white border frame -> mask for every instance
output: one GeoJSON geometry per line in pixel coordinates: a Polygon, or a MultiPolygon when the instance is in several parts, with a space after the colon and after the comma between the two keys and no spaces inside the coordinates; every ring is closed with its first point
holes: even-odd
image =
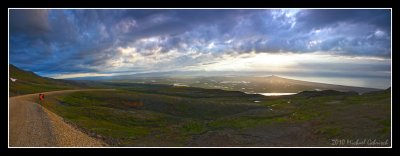
{"type": "Polygon", "coordinates": [[[9,85],[10,81],[9,68],[10,63],[9,60],[10,57],[9,52],[10,46],[9,41],[10,35],[9,30],[10,26],[9,24],[10,14],[10,10],[27,9],[40,9],[59,10],[57,9],[63,10],[67,9],[76,10],[110,10],[114,9],[119,10],[119,9],[124,10],[129,9],[146,10],[150,9],[169,10],[173,9],[180,10],[203,10],[207,9],[214,10],[228,10],[241,9],[246,10],[269,9],[329,9],[349,10],[352,9],[374,9],[378,10],[385,9],[390,9],[391,13],[391,37],[390,35],[391,43],[391,99],[391,142],[390,147],[374,147],[376,146],[368,147],[330,147],[331,146],[323,147],[324,146],[318,147],[262,147],[10,147],[9,128],[9,97],[8,100],[8,148],[392,148],[393,146],[393,98],[392,100],[393,94],[393,90],[392,79],[393,75],[392,66],[393,61],[392,54],[392,46],[393,48],[392,37],[393,33],[392,28],[392,24],[393,12],[392,8],[8,8],[8,81],[7,79],[8,85],[8,98],[9,96],[9,85]]]}

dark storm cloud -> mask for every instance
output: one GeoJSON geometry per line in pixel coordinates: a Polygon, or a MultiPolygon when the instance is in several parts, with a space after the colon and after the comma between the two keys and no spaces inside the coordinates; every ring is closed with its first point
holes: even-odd
{"type": "Polygon", "coordinates": [[[379,28],[386,29],[384,30],[390,32],[390,10],[386,9],[387,10],[383,10],[375,9],[376,10],[366,9],[349,10],[341,9],[314,9],[312,10],[305,10],[296,15],[296,18],[301,22],[302,26],[301,28],[306,31],[311,29],[327,27],[333,26],[341,22],[358,23],[362,24],[363,23],[373,25],[379,28]]]}
{"type": "Polygon", "coordinates": [[[46,10],[10,10],[9,16],[10,24],[10,32],[12,33],[17,32],[21,32],[25,34],[26,35],[39,35],[46,32],[50,31],[50,25],[48,21],[48,11],[46,10]]]}
{"type": "MultiPolygon", "coordinates": [[[[265,14],[264,19],[260,18],[258,20],[250,21],[254,27],[253,32],[256,31],[264,35],[256,40],[265,39],[267,42],[258,42],[254,40],[249,40],[245,45],[244,49],[249,49],[249,45],[257,52],[272,52],[280,51],[303,52],[328,51],[348,55],[369,55],[383,57],[390,57],[390,10],[303,10],[291,15],[287,12],[281,12],[265,14]],[[376,32],[382,33],[378,38],[376,32]]],[[[251,19],[258,19],[256,17],[251,19]]]]}
{"type": "Polygon", "coordinates": [[[10,62],[25,69],[47,74],[57,73],[98,72],[110,68],[114,61],[121,60],[127,64],[131,64],[130,60],[137,60],[141,57],[156,58],[154,55],[178,52],[183,56],[173,57],[159,66],[170,64],[178,66],[202,64],[205,58],[201,56],[209,54],[216,58],[223,54],[232,54],[253,52],[262,53],[293,53],[324,52],[335,55],[368,56],[390,58],[390,10],[335,10],[331,9],[321,10],[270,10],[266,9],[248,10],[222,9],[224,10],[207,9],[193,10],[189,9],[181,10],[153,10],[149,9],[135,10],[98,10],[94,9],[84,10],[79,9],[75,10],[35,10],[11,9],[10,14],[10,62]],[[135,48],[136,55],[127,57],[121,53],[120,48],[135,48]],[[192,53],[200,56],[195,58],[184,53],[192,53]]]}

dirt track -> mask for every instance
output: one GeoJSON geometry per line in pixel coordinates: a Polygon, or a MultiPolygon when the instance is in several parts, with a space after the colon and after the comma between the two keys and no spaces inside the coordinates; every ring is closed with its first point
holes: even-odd
{"type": "MultiPolygon", "coordinates": [[[[35,94],[31,94],[13,97],[10,97],[9,102],[9,146],[12,147],[96,147],[105,146],[106,144],[100,140],[90,137],[62,121],[63,119],[35,102],[38,97],[39,92],[35,94]]],[[[44,93],[46,97],[58,94],[80,91],[91,91],[110,90],[108,89],[86,89],[82,90],[70,90],[47,92],[44,93]]]]}

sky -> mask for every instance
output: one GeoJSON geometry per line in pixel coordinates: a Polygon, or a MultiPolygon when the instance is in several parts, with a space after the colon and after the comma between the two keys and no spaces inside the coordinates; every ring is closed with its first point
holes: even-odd
{"type": "Polygon", "coordinates": [[[366,87],[383,88],[390,87],[391,79],[391,9],[385,9],[30,9],[9,9],[9,62],[17,67],[34,72],[42,76],[62,79],[67,78],[122,75],[140,73],[177,71],[210,72],[223,74],[230,72],[251,72],[263,75],[279,75],[313,81],[366,87]]]}

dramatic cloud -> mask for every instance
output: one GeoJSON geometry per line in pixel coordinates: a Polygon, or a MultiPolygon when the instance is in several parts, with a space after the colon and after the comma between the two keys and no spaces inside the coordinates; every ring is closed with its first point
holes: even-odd
{"type": "Polygon", "coordinates": [[[303,71],[303,73],[317,73],[321,75],[349,75],[353,77],[390,77],[391,43],[391,11],[387,9],[242,9],[123,9],[110,10],[106,9],[55,9],[41,10],[11,9],[9,13],[10,49],[10,63],[27,70],[31,70],[41,75],[61,78],[96,75],[98,76],[123,73],[189,70],[194,71],[214,70],[219,71],[229,71],[233,70],[282,72],[303,71]],[[311,59],[297,59],[309,56],[311,59]]]}

